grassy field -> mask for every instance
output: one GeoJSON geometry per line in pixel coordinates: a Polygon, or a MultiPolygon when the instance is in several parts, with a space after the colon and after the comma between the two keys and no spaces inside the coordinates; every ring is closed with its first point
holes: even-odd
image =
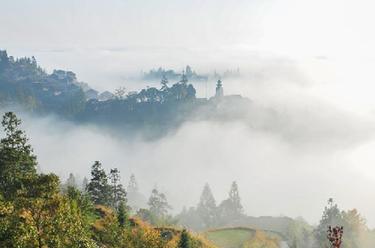
{"type": "Polygon", "coordinates": [[[248,228],[226,228],[224,229],[220,229],[207,231],[205,234],[206,238],[213,242],[216,245],[221,248],[242,248],[242,247],[245,242],[253,237],[255,233],[255,230],[248,228]]]}
{"type": "MultiPolygon", "coordinates": [[[[242,248],[245,242],[248,241],[254,237],[257,231],[255,229],[244,227],[237,227],[233,228],[227,228],[215,229],[205,232],[204,236],[213,243],[220,248],[242,248]]],[[[267,231],[263,231],[265,239],[271,239],[282,240],[281,236],[276,233],[267,231]]]]}

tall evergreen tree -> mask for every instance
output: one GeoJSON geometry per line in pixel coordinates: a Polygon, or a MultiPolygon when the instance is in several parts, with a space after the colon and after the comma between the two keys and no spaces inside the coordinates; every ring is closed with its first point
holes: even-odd
{"type": "Polygon", "coordinates": [[[64,188],[72,187],[77,188],[77,184],[75,176],[74,177],[73,173],[70,173],[68,178],[64,186],[66,187],[64,188]]]}
{"type": "Polygon", "coordinates": [[[139,191],[139,187],[136,179],[134,174],[133,173],[130,177],[127,189],[127,201],[128,205],[131,209],[131,210],[136,212],[141,208],[145,208],[147,205],[147,198],[139,191]]]}
{"type": "Polygon", "coordinates": [[[319,224],[315,230],[315,234],[318,244],[323,247],[329,245],[327,238],[327,228],[330,226],[342,225],[343,223],[342,215],[340,210],[337,205],[337,203],[336,205],[331,197],[328,201],[328,205],[324,208],[323,214],[319,224]]]}
{"type": "Polygon", "coordinates": [[[205,184],[203,191],[201,195],[199,205],[198,203],[197,210],[198,214],[202,220],[205,228],[213,227],[216,221],[217,217],[217,211],[216,202],[210,188],[208,184],[205,184]]]}
{"type": "Polygon", "coordinates": [[[219,209],[220,218],[222,222],[226,223],[226,222],[235,220],[241,218],[243,215],[243,208],[241,202],[240,196],[239,195],[238,186],[236,182],[232,182],[231,188],[229,192],[229,197],[220,204],[219,209]]]}
{"type": "Polygon", "coordinates": [[[121,227],[125,227],[127,223],[128,215],[127,211],[127,207],[124,201],[121,201],[119,204],[117,213],[117,217],[119,224],[121,227]]]}
{"type": "Polygon", "coordinates": [[[128,186],[127,191],[132,193],[137,192],[138,192],[139,189],[138,184],[137,182],[134,174],[131,174],[128,186]]]}
{"type": "Polygon", "coordinates": [[[110,205],[111,203],[111,188],[109,184],[108,183],[108,178],[106,174],[99,161],[95,161],[94,165],[92,166],[91,173],[92,178],[87,186],[87,190],[91,197],[94,203],[97,204],[110,205]]]}
{"type": "Polygon", "coordinates": [[[120,171],[116,168],[110,170],[110,174],[109,177],[111,181],[112,205],[113,208],[117,208],[119,206],[120,202],[126,202],[126,192],[121,183],[120,182],[120,171]]]}
{"type": "Polygon", "coordinates": [[[28,181],[36,176],[36,167],[37,163],[36,158],[31,147],[28,143],[28,139],[25,134],[20,128],[21,120],[12,112],[7,112],[3,117],[2,124],[6,137],[0,140],[0,191],[5,199],[14,198],[19,192],[27,190],[26,189],[25,181],[28,181]]]}
{"type": "Polygon", "coordinates": [[[234,181],[232,184],[229,194],[229,199],[231,202],[233,206],[233,210],[235,213],[242,214],[243,210],[242,203],[241,205],[241,200],[239,195],[238,186],[236,182],[234,181]]]}
{"type": "Polygon", "coordinates": [[[168,80],[166,76],[165,75],[164,73],[161,80],[161,86],[162,84],[161,90],[164,91],[168,89],[168,80]]]}

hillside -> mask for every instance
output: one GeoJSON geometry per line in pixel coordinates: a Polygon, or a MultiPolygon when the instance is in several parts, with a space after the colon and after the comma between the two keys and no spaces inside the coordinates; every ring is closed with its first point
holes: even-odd
{"type": "MultiPolygon", "coordinates": [[[[119,248],[215,248],[209,241],[202,237],[172,224],[168,225],[152,225],[140,220],[139,214],[130,217],[130,210],[127,204],[126,193],[118,179],[119,170],[112,169],[108,178],[100,163],[96,162],[92,167],[90,182],[82,188],[68,184],[62,185],[58,176],[52,173],[48,174],[39,174],[36,169],[38,163],[36,158],[25,134],[19,127],[21,122],[14,113],[9,112],[4,115],[2,123],[5,135],[0,141],[0,247],[22,247],[27,248],[42,247],[61,248],[65,247],[88,248],[106,247],[119,248]],[[111,184],[107,183],[110,178],[111,184]]],[[[167,217],[165,213],[161,214],[151,207],[150,210],[143,210],[160,223],[167,217]]],[[[159,204],[159,199],[155,199],[159,204]]]]}
{"type": "MultiPolygon", "coordinates": [[[[56,70],[49,74],[38,64],[35,58],[15,58],[0,50],[0,107],[13,112],[17,106],[23,110],[35,114],[42,115],[53,114],[65,119],[80,123],[85,123],[108,127],[129,134],[134,134],[134,131],[138,131],[147,137],[159,137],[176,128],[187,121],[204,120],[234,120],[244,118],[246,109],[251,101],[238,95],[228,96],[218,95],[209,99],[196,97],[196,90],[190,82],[187,75],[182,74],[180,79],[176,79],[175,83],[169,83],[166,78],[162,80],[160,88],[152,87],[141,89],[137,92],[128,92],[124,89],[117,89],[114,94],[107,91],[100,93],[92,88],[86,83],[78,81],[76,74],[72,71],[56,70]]],[[[196,74],[190,71],[189,76],[196,74]]]]}
{"type": "Polygon", "coordinates": [[[239,227],[232,228],[222,228],[210,230],[205,233],[205,237],[216,245],[221,248],[236,248],[257,247],[261,247],[276,248],[281,247],[282,237],[276,234],[277,233],[263,231],[249,228],[239,227]]]}

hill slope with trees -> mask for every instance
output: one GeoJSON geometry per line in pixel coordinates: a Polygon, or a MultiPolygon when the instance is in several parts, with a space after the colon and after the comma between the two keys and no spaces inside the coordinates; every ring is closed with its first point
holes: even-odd
{"type": "Polygon", "coordinates": [[[189,232],[176,228],[156,228],[142,221],[137,216],[129,217],[129,209],[126,203],[126,193],[119,181],[119,173],[118,169],[112,169],[108,177],[102,168],[100,162],[94,162],[91,173],[92,177],[85,188],[81,190],[71,185],[62,186],[58,177],[54,174],[39,174],[36,169],[37,160],[25,134],[20,128],[21,122],[14,113],[9,112],[4,115],[2,123],[6,136],[0,140],[0,247],[55,247],[121,247],[132,248],[148,247],[215,248],[203,238],[189,232]]]}

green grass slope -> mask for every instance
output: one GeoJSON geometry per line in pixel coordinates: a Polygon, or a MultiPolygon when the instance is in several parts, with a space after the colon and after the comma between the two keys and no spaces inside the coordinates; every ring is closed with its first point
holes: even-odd
{"type": "MultiPolygon", "coordinates": [[[[243,248],[245,243],[250,240],[254,238],[258,230],[244,227],[235,227],[233,228],[224,228],[209,230],[204,233],[204,236],[213,243],[220,248],[243,248]]],[[[275,232],[263,231],[267,238],[274,239],[282,240],[283,238],[275,232]]]]}

